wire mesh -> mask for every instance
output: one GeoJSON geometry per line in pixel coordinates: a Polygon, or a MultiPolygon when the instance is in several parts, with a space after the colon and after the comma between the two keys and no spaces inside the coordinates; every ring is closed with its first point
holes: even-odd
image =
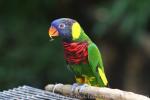
{"type": "Polygon", "coordinates": [[[7,90],[7,91],[5,90],[1,92],[0,93],[0,100],[79,100],[74,98],[64,96],[54,93],[39,89],[29,86],[23,85],[25,86],[20,86],[20,87],[7,90]]]}

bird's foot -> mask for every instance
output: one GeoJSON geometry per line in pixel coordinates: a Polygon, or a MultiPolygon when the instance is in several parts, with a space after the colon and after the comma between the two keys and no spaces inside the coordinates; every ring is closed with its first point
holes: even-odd
{"type": "Polygon", "coordinates": [[[90,86],[87,84],[80,84],[74,83],[72,86],[72,92],[78,91],[79,93],[82,92],[85,87],[90,86]]]}
{"type": "Polygon", "coordinates": [[[82,92],[85,88],[86,87],[90,86],[87,84],[83,84],[79,86],[79,92],[82,92]]]}
{"type": "Polygon", "coordinates": [[[73,83],[71,91],[74,92],[79,85],[78,83],[73,83]]]}

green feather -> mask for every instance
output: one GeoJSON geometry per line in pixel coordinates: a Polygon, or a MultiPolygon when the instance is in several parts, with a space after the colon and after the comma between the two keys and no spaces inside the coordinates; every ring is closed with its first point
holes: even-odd
{"type": "Polygon", "coordinates": [[[90,81],[90,85],[100,86],[103,87],[101,86],[106,86],[108,84],[104,71],[103,63],[102,60],[101,55],[97,47],[85,33],[81,27],[81,31],[80,36],[78,39],[74,40],[74,42],[83,42],[83,41],[88,43],[88,61],[89,63],[85,65],[86,64],[72,65],[71,64],[71,68],[73,72],[74,72],[76,76],[81,76],[86,78],[88,78],[86,79],[90,81]],[[94,80],[89,80],[92,78],[94,80]],[[94,77],[96,78],[93,78],[94,77]]]}
{"type": "Polygon", "coordinates": [[[100,53],[97,47],[94,43],[91,43],[88,47],[88,60],[91,68],[99,84],[99,86],[106,86],[108,82],[107,81],[104,71],[102,60],[100,53]]]}

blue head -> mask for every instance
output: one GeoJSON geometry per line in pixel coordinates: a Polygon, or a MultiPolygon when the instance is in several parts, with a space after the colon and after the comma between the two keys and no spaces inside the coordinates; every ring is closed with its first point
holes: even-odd
{"type": "Polygon", "coordinates": [[[51,37],[57,36],[61,36],[64,40],[68,40],[68,41],[72,39],[72,27],[73,23],[77,22],[76,21],[72,19],[66,18],[62,18],[54,20],[51,24],[51,26],[49,30],[49,35],[51,35],[51,37]]]}
{"type": "Polygon", "coordinates": [[[63,40],[68,41],[70,41],[78,39],[81,33],[81,28],[78,22],[72,19],[68,18],[62,18],[54,20],[51,24],[51,27],[49,29],[49,35],[51,38],[54,37],[59,36],[63,38],[63,40]]]}

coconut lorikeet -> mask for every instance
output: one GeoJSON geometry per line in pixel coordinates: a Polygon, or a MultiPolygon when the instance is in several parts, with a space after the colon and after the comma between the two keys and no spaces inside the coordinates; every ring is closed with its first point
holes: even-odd
{"type": "Polygon", "coordinates": [[[57,19],[52,22],[50,27],[49,30],[49,35],[53,40],[53,38],[58,36],[62,37],[64,49],[64,56],[67,64],[74,74],[75,76],[76,82],[79,84],[87,84],[89,85],[102,87],[107,86],[108,82],[106,77],[105,74],[102,60],[101,55],[97,47],[85,33],[84,31],[78,22],[72,19],[68,18],[59,18],[61,19],[57,19]]]}

